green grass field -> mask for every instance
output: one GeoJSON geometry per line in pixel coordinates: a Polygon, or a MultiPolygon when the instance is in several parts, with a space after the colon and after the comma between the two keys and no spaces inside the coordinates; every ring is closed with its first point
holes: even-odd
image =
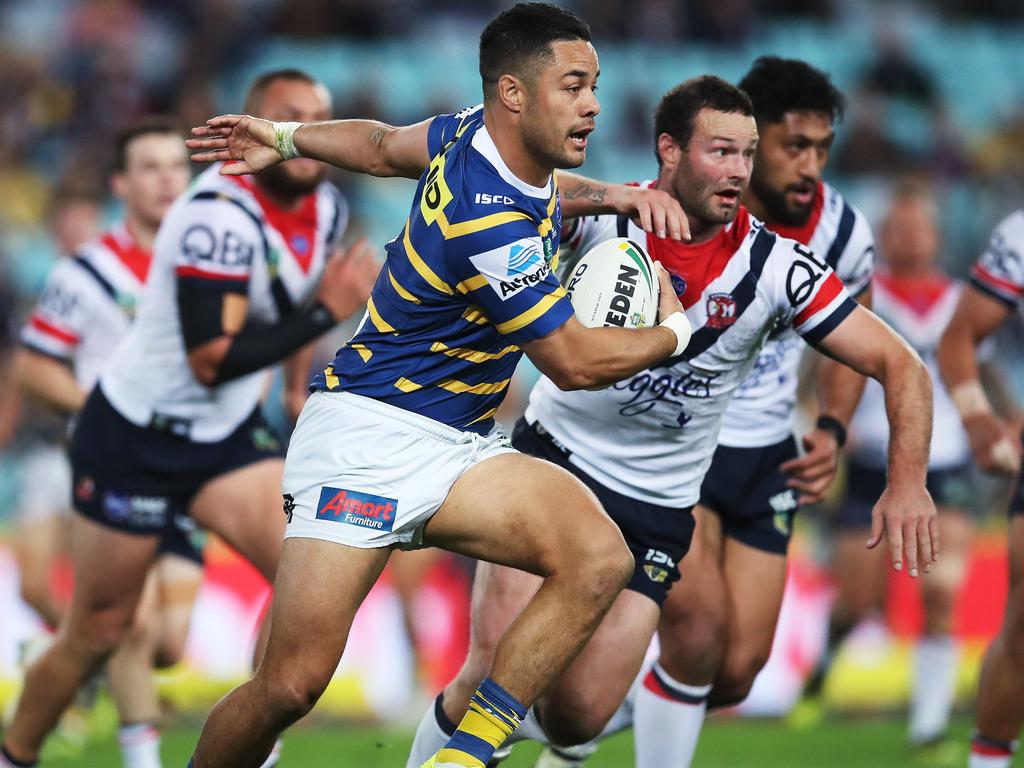
{"type": "MultiPolygon", "coordinates": [[[[706,729],[694,764],[696,768],[740,768],[746,766],[761,768],[918,768],[965,768],[969,723],[965,718],[957,720],[951,733],[956,740],[928,756],[909,751],[904,742],[903,722],[897,719],[829,719],[813,730],[798,732],[775,720],[753,721],[728,718],[713,720],[706,729]]],[[[321,724],[295,728],[286,740],[280,768],[403,768],[412,733],[407,731],[341,725],[333,727],[321,724]]],[[[46,768],[119,768],[121,762],[113,739],[93,744],[77,757],[54,758],[43,763],[46,768]]],[[[183,768],[198,735],[198,728],[175,727],[165,733],[163,745],[164,768],[183,768]]],[[[626,733],[609,740],[588,764],[588,768],[632,768],[632,733],[626,733]]],[[[540,747],[535,744],[522,744],[502,768],[529,768],[540,747]]],[[[1018,759],[1013,765],[1024,766],[1024,760],[1018,759]]]]}

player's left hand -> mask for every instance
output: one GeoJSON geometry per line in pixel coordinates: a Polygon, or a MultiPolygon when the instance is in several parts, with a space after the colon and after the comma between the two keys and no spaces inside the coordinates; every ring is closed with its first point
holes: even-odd
{"type": "Polygon", "coordinates": [[[866,547],[873,548],[880,543],[884,532],[888,540],[894,570],[902,570],[905,556],[908,571],[911,577],[917,577],[921,568],[927,573],[938,557],[939,549],[939,535],[935,505],[923,483],[889,483],[873,509],[871,532],[866,547]]]}
{"type": "Polygon", "coordinates": [[[791,476],[786,485],[800,492],[798,501],[801,505],[817,503],[824,498],[836,475],[838,466],[839,446],[834,435],[830,432],[817,428],[803,436],[802,441],[805,452],[803,456],[788,461],[779,466],[782,472],[791,476]]]}
{"type": "Polygon", "coordinates": [[[221,171],[222,175],[239,175],[256,173],[279,163],[283,158],[277,147],[274,125],[270,121],[243,115],[224,115],[209,119],[205,125],[192,128],[193,138],[186,140],[186,147],[203,150],[192,155],[192,160],[196,162],[226,162],[221,171]]]}
{"type": "Polygon", "coordinates": [[[691,238],[687,217],[678,201],[668,193],[657,189],[648,189],[632,186],[622,186],[620,193],[613,198],[613,203],[618,213],[629,217],[646,232],[652,233],[661,238],[669,237],[678,241],[687,241],[691,238]]]}

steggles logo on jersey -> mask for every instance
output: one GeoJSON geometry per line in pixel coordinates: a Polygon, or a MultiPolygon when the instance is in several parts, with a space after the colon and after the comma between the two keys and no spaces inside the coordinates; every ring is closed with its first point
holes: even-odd
{"type": "Polygon", "coordinates": [[[521,239],[508,245],[470,257],[471,261],[503,301],[508,299],[530,286],[543,282],[550,274],[550,267],[543,251],[543,241],[538,237],[521,239]]]}
{"type": "Polygon", "coordinates": [[[316,515],[317,519],[343,523],[383,531],[392,531],[399,504],[396,499],[378,496],[367,493],[332,487],[322,486],[316,515]]]}
{"type": "Polygon", "coordinates": [[[721,329],[732,325],[737,320],[736,307],[736,302],[731,295],[724,293],[717,293],[709,295],[706,302],[707,318],[707,326],[716,329],[721,329]]]}

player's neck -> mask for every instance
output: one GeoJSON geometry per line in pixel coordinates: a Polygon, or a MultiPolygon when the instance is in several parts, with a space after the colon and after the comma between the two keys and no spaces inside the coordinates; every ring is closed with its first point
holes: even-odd
{"type": "Polygon", "coordinates": [[[746,207],[750,214],[768,226],[778,222],[770,221],[770,215],[764,203],[749,185],[742,198],[742,204],[746,207]]]}
{"type": "Polygon", "coordinates": [[[135,243],[137,247],[148,253],[152,251],[154,242],[158,227],[151,226],[144,221],[141,217],[135,216],[129,213],[125,218],[124,223],[125,227],[135,243]]]}
{"type": "Polygon", "coordinates": [[[554,169],[536,160],[520,139],[517,132],[504,125],[485,111],[484,126],[495,146],[502,161],[515,177],[528,185],[541,188],[546,186],[554,169]]]}
{"type": "Polygon", "coordinates": [[[705,243],[715,238],[723,229],[725,225],[719,224],[713,224],[707,225],[695,218],[691,215],[687,214],[691,238],[687,243],[694,245],[705,243]]]}

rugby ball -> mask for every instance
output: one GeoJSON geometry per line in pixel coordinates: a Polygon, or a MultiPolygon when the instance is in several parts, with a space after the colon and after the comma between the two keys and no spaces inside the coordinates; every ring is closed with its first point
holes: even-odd
{"type": "Polygon", "coordinates": [[[634,240],[626,238],[615,238],[600,243],[587,252],[579,261],[567,280],[565,286],[579,323],[587,327],[605,327],[640,328],[656,325],[660,292],[659,282],[653,261],[644,248],[634,240]]]}

